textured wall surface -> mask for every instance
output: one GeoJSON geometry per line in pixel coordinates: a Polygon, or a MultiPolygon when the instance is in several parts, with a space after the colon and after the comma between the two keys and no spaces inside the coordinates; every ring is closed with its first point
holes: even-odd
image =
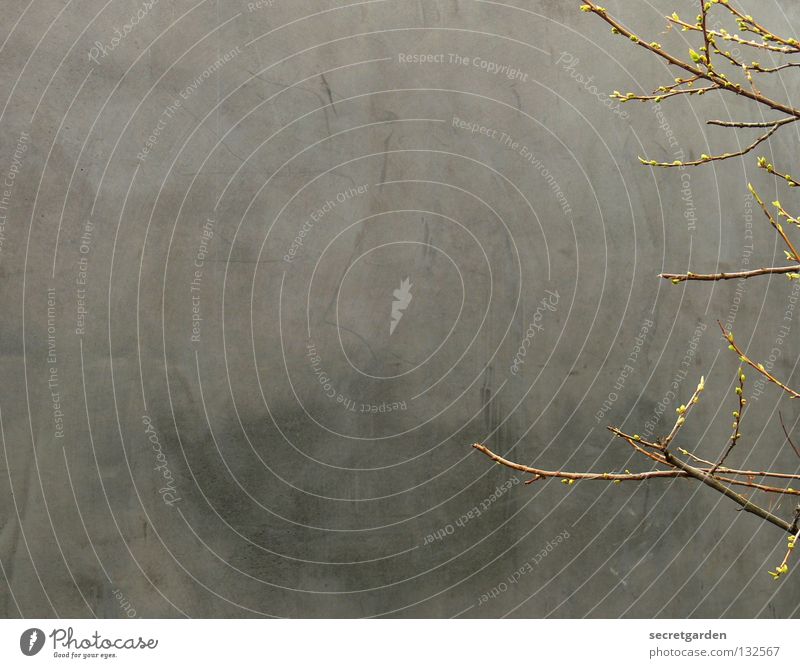
{"type": "MultiPolygon", "coordinates": [[[[782,558],[783,536],[713,492],[685,480],[622,483],[540,481],[533,485],[469,447],[478,440],[511,459],[552,469],[639,470],[643,463],[604,428],[611,423],[653,437],[666,433],[702,374],[708,379],[706,398],[681,437],[709,459],[720,455],[729,433],[737,359],[725,350],[715,321],[721,320],[782,378],[792,378],[797,353],[799,285],[783,279],[674,287],[657,279],[659,271],[750,268],[781,261],[784,253],[745,187],[752,180],[770,200],[793,196],[755,166],[755,156],[683,171],[643,168],[637,154],[667,161],[738,148],[752,136],[705,126],[706,118],[758,119],[761,112],[722,95],[620,106],[606,98],[609,91],[653,89],[676,74],[567,0],[453,0],[5,1],[0,36],[0,303],[1,307],[0,614],[7,617],[329,616],[707,617],[796,616],[798,578],[773,582],[765,572],[782,558]]],[[[800,411],[775,390],[756,387],[735,460],[748,467],[798,468],[776,422],[779,409],[791,430],[800,411]]],[[[665,13],[697,14],[696,1],[605,2],[641,35],[687,53],[688,36],[666,28],[665,13]]],[[[797,2],[756,3],[777,31],[800,27],[797,2]]],[[[790,127],[759,150],[792,170],[798,137],[790,127]]],[[[776,84],[777,95],[798,102],[792,69],[776,84]]],[[[791,518],[791,501],[775,509],[791,518]]]]}

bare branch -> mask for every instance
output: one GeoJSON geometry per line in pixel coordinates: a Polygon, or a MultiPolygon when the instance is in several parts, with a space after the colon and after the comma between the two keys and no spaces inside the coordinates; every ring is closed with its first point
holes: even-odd
{"type": "Polygon", "coordinates": [[[779,419],[783,430],[786,437],[786,440],[790,445],[799,459],[800,457],[800,451],[797,447],[792,440],[786,427],[781,413],[779,410],[779,419]]]}
{"type": "MultiPolygon", "coordinates": [[[[572,484],[576,481],[603,481],[615,483],[626,481],[640,481],[657,478],[671,478],[694,477],[691,473],[676,467],[674,463],[665,456],[664,462],[673,468],[669,470],[656,470],[633,473],[629,471],[622,473],[565,471],[561,470],[549,470],[532,467],[513,462],[498,455],[482,444],[476,442],[473,447],[497,463],[512,469],[532,474],[533,478],[526,482],[534,482],[539,479],[558,478],[566,484],[572,484]]],[[[715,475],[708,469],[696,469],[701,473],[723,483],[747,487],[770,493],[800,496],[800,491],[792,488],[782,488],[756,483],[751,480],[739,480],[715,475]]],[[[755,472],[748,472],[754,474],[750,477],[755,477],[755,472]]],[[[742,474],[736,471],[737,476],[742,474]]]]}
{"type": "MultiPolygon", "coordinates": [[[[720,85],[727,90],[734,92],[775,110],[794,117],[800,118],[800,110],[756,92],[749,91],[738,84],[730,82],[724,75],[720,75],[712,70],[707,71],[678,58],[667,52],[657,42],[648,42],[640,38],[614,18],[609,15],[606,9],[589,0],[580,6],[583,11],[594,13],[612,27],[612,32],[626,37],[639,46],[653,53],[673,65],[698,77],[720,85]]],[[[698,56],[698,64],[703,58],[698,56]]]]}
{"type": "Polygon", "coordinates": [[[773,175],[786,181],[789,187],[795,187],[800,186],[800,182],[794,179],[791,175],[782,173],[775,170],[773,165],[767,161],[765,157],[758,157],[758,166],[773,175]]]}
{"type": "Polygon", "coordinates": [[[740,361],[755,369],[759,373],[768,380],[782,389],[793,398],[800,398],[800,394],[786,385],[766,370],[763,364],[755,362],[745,354],[743,350],[735,343],[733,332],[727,332],[721,322],[717,321],[723,333],[723,335],[729,343],[729,348],[738,354],[740,361]]]}
{"type": "Polygon", "coordinates": [[[503,458],[493,452],[481,443],[475,443],[472,447],[481,452],[497,463],[519,471],[533,474],[536,479],[543,478],[558,478],[569,481],[582,480],[629,481],[639,481],[651,478],[668,477],[682,477],[681,472],[673,470],[659,471],[651,471],[635,473],[610,473],[555,471],[540,469],[519,464],[503,458]]]}
{"type": "Polygon", "coordinates": [[[787,274],[800,272],[800,264],[779,267],[770,267],[744,271],[734,272],[727,272],[707,274],[701,274],[690,272],[684,274],[668,273],[661,273],[659,277],[670,280],[675,284],[686,281],[715,281],[745,278],[745,279],[768,274],[787,274]]]}
{"type": "Polygon", "coordinates": [[[719,461],[710,471],[712,475],[725,461],[735,446],[741,435],[739,431],[742,417],[746,406],[746,400],[744,396],[744,385],[746,378],[740,367],[738,374],[738,385],[736,389],[736,393],[738,398],[738,410],[733,412],[734,421],[733,424],[733,431],[728,446],[719,461]]]}
{"type": "Polygon", "coordinates": [[[730,128],[764,128],[778,126],[798,120],[794,118],[786,118],[774,121],[752,122],[727,121],[717,120],[710,120],[706,121],[707,124],[730,128]]]}
{"type": "MultiPolygon", "coordinates": [[[[782,125],[774,125],[765,133],[760,136],[753,142],[741,150],[732,153],[728,152],[723,154],[715,155],[702,154],[699,159],[691,161],[683,161],[677,160],[670,162],[660,162],[639,157],[639,161],[645,165],[657,167],[675,167],[696,166],[716,161],[722,161],[730,158],[743,156],[749,153],[775,133],[782,125]]],[[[793,123],[798,119],[792,118],[793,123]]]]}
{"type": "Polygon", "coordinates": [[[767,510],[755,504],[751,501],[728,487],[707,472],[697,468],[677,458],[669,452],[665,452],[665,457],[669,463],[685,472],[692,477],[700,481],[726,496],[738,504],[746,511],[756,515],[788,532],[792,530],[791,524],[767,510]]]}
{"type": "Polygon", "coordinates": [[[749,30],[765,39],[783,44],[796,51],[800,50],[800,45],[796,39],[790,38],[784,38],[777,35],[768,30],[753,19],[752,15],[747,15],[734,7],[730,2],[725,1],[718,3],[737,17],[739,25],[742,30],[749,30]]]}
{"type": "Polygon", "coordinates": [[[765,204],[752,184],[748,184],[748,188],[753,195],[773,227],[781,237],[789,250],[791,254],[790,260],[800,261],[800,255],[784,231],[781,225],[776,221],[767,208],[765,204]]]}
{"type": "MultiPolygon", "coordinates": [[[[777,36],[754,19],[730,4],[729,0],[700,1],[700,13],[692,24],[674,14],[668,18],[671,24],[702,35],[702,45],[689,50],[690,61],[673,55],[656,42],[649,42],[639,37],[592,0],[586,0],[580,10],[595,14],[611,27],[612,33],[622,36],[684,72],[668,85],[659,86],[652,94],[622,93],[615,91],[611,97],[623,101],[660,101],[679,96],[700,96],[713,91],[726,91],[783,114],[781,118],[761,121],[707,120],[708,125],[737,130],[761,129],[762,133],[740,151],[714,155],[702,154],[698,160],[661,162],[639,158],[642,163],[654,167],[678,167],[695,166],[747,155],[785,126],[800,120],[800,109],[765,95],[755,83],[753,73],[766,74],[800,66],[796,61],[765,67],[756,62],[746,63],[718,45],[725,41],[779,55],[800,53],[800,44],[796,39],[777,36]],[[710,11],[714,5],[721,5],[733,16],[742,34],[753,34],[755,39],[729,33],[724,27],[709,28],[710,11]],[[736,67],[734,74],[742,83],[733,80],[715,66],[736,67]]],[[[788,571],[788,558],[799,535],[800,504],[791,523],[734,490],[739,486],[775,495],[800,495],[800,490],[777,486],[779,481],[800,481],[800,473],[738,469],[727,466],[726,462],[741,438],[741,422],[747,403],[744,392],[746,378],[740,366],[736,391],[738,405],[733,414],[732,432],[718,461],[713,462],[683,448],[676,448],[688,461],[672,453],[673,445],[704,389],[703,378],[687,403],[678,407],[676,420],[666,437],[650,440],[609,426],[611,433],[629,444],[635,453],[644,457],[653,470],[621,473],[581,471],[547,470],[513,462],[493,452],[483,444],[476,443],[472,446],[498,464],[533,475],[527,482],[558,477],[566,486],[584,480],[605,481],[618,484],[624,481],[643,481],[659,478],[693,478],[732,500],[742,509],[790,533],[786,557],[772,574],[776,578],[788,571]]],[[[748,187],[773,228],[786,246],[787,265],[732,272],[706,273],[664,273],[659,276],[678,284],[685,281],[717,281],[777,274],[785,275],[791,280],[800,280],[800,253],[784,230],[779,218],[800,228],[800,217],[791,216],[778,200],[772,203],[777,209],[777,216],[770,211],[753,186],[748,187]]],[[[733,334],[718,324],[731,349],[738,354],[741,363],[754,369],[793,398],[800,398],[800,394],[779,380],[761,364],[755,362],[735,343],[733,334]]],[[[792,176],[779,172],[762,156],[757,165],[794,187],[800,185],[792,176]]],[[[800,454],[780,416],[785,437],[799,458],[800,454]]]]}

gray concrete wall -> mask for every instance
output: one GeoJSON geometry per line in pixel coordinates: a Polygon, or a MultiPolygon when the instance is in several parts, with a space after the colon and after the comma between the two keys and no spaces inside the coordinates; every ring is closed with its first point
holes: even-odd
{"type": "MultiPolygon", "coordinates": [[[[537,482],[533,486],[469,448],[477,440],[514,460],[556,469],[639,470],[644,464],[604,429],[611,423],[642,434],[663,435],[702,374],[708,379],[706,397],[681,437],[709,459],[718,456],[729,434],[736,360],[723,347],[715,321],[721,318],[760,359],[775,357],[775,373],[790,379],[796,363],[797,287],[782,278],[737,284],[671,287],[655,277],[662,270],[754,267],[781,261],[782,249],[746,191],[747,180],[788,203],[792,194],[755,168],[755,156],[688,171],[653,171],[638,164],[637,155],[667,160],[738,148],[751,137],[704,126],[707,117],[757,119],[761,112],[724,96],[610,108],[605,94],[668,83],[676,74],[570,2],[346,1],[34,3],[8,0],[0,33],[0,172],[7,183],[0,251],[2,472],[0,476],[0,614],[7,616],[397,616],[644,617],[791,616],[797,613],[797,578],[774,583],[765,572],[781,560],[785,538],[713,492],[684,480],[630,484],[537,482]]],[[[798,408],[769,387],[753,398],[734,459],[746,467],[798,468],[776,422],[779,409],[792,429],[798,408]]],[[[608,0],[606,4],[644,37],[686,52],[686,35],[666,30],[665,13],[697,14],[695,1],[633,3],[608,0]]],[[[764,21],[789,32],[800,24],[797,3],[769,0],[764,21]]],[[[797,136],[789,127],[762,151],[793,170],[797,136]]],[[[789,70],[773,90],[785,100],[797,98],[796,74],[789,70]]],[[[783,501],[775,511],[789,518],[794,504],[783,501]]]]}

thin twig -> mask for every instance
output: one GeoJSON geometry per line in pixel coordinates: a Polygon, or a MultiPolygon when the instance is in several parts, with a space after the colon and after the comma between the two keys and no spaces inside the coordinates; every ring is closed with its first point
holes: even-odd
{"type": "Polygon", "coordinates": [[[670,464],[679,468],[692,477],[700,481],[726,496],[735,502],[748,512],[754,514],[790,533],[793,526],[788,522],[759,506],[740,494],[731,489],[711,475],[677,458],[669,452],[665,452],[665,457],[670,464]]]}
{"type": "Polygon", "coordinates": [[[797,118],[786,118],[775,121],[754,122],[728,121],[713,119],[705,121],[707,124],[730,128],[764,128],[778,126],[786,124],[790,122],[795,122],[797,118]]]}
{"type": "Polygon", "coordinates": [[[800,394],[786,385],[766,370],[763,364],[755,362],[745,354],[743,350],[735,342],[734,337],[732,332],[727,332],[721,322],[717,321],[723,333],[723,335],[729,343],[730,348],[738,354],[741,361],[757,371],[771,382],[782,389],[793,398],[800,398],[800,394]]]}
{"type": "Polygon", "coordinates": [[[736,389],[736,393],[738,398],[738,410],[733,412],[734,421],[733,424],[733,431],[726,449],[719,460],[710,471],[712,475],[725,461],[737,443],[741,435],[739,431],[742,417],[746,406],[746,400],[744,396],[744,383],[746,378],[740,367],[738,374],[738,385],[736,389]]]}
{"type": "Polygon", "coordinates": [[[800,451],[797,447],[792,440],[783,420],[782,414],[779,410],[779,419],[783,430],[786,437],[786,440],[790,445],[799,459],[800,457],[800,451]]]}
{"type": "Polygon", "coordinates": [[[775,220],[758,193],[752,184],[748,184],[748,188],[753,195],[773,227],[781,237],[792,255],[791,259],[795,261],[800,261],[800,255],[784,231],[782,225],[775,220]]]}
{"type": "Polygon", "coordinates": [[[740,21],[740,25],[747,24],[751,26],[753,32],[763,37],[766,37],[790,47],[797,52],[798,44],[796,40],[788,38],[783,38],[773,33],[755,21],[752,16],[745,14],[726,1],[719,3],[726,9],[736,16],[740,21]]]}
{"type": "Polygon", "coordinates": [[[722,85],[727,89],[787,115],[800,118],[800,110],[757,93],[744,89],[738,84],[734,84],[713,73],[692,65],[674,56],[655,43],[649,43],[645,40],[638,37],[613,17],[608,14],[607,10],[590,0],[586,0],[581,7],[585,11],[594,13],[607,23],[618,33],[626,37],[641,47],[657,55],[668,62],[700,78],[722,85]]]}
{"type": "Polygon", "coordinates": [[[795,264],[781,267],[768,267],[752,270],[733,272],[726,272],[707,274],[701,274],[690,272],[684,274],[666,273],[659,274],[660,278],[671,280],[675,284],[685,281],[715,281],[748,278],[770,274],[779,274],[800,273],[800,264],[795,264]]]}
{"type": "Polygon", "coordinates": [[[699,402],[699,398],[704,390],[704,377],[701,377],[700,381],[687,404],[679,406],[676,410],[678,417],[669,434],[660,442],[662,446],[662,452],[665,452],[667,448],[685,422],[692,408],[699,402]]]}
{"type": "Polygon", "coordinates": [[[560,478],[566,480],[595,480],[618,481],[639,481],[652,478],[669,477],[682,477],[681,472],[673,470],[659,471],[661,470],[633,473],[611,473],[555,471],[540,469],[516,463],[499,456],[482,444],[476,442],[472,447],[481,452],[497,463],[519,471],[533,474],[540,478],[560,478]]]}

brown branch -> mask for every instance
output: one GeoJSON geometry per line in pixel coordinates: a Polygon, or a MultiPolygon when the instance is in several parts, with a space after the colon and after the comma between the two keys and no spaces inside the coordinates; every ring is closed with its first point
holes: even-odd
{"type": "MultiPolygon", "coordinates": [[[[800,496],[800,490],[796,490],[790,487],[788,488],[782,488],[755,483],[751,481],[745,481],[733,479],[717,475],[714,475],[714,478],[721,481],[729,484],[743,486],[752,488],[769,493],[791,495],[796,495],[800,496]]],[[[705,473],[711,476],[711,472],[705,469],[698,469],[705,473]]]]}
{"type": "Polygon", "coordinates": [[[777,580],[784,574],[788,572],[788,561],[791,554],[795,547],[799,535],[800,537],[800,531],[796,530],[798,511],[796,511],[794,524],[792,525],[793,529],[792,533],[794,534],[788,537],[787,551],[782,562],[776,569],[774,572],[770,571],[769,574],[773,576],[773,578],[777,580]]]}
{"type": "MultiPolygon", "coordinates": [[[[662,273],[660,277],[670,280],[674,284],[678,284],[684,281],[714,281],[744,278],[750,278],[756,276],[770,274],[787,274],[790,279],[800,279],[800,265],[788,265],[783,267],[774,267],[736,272],[727,272],[707,274],[699,274],[688,272],[684,274],[662,273]]],[[[782,239],[789,250],[786,254],[788,260],[800,261],[800,255],[792,242],[788,237],[780,223],[776,221],[751,183],[748,187],[772,226],[782,239]]],[[[778,210],[779,214],[793,224],[800,225],[800,221],[789,215],[781,205],[779,201],[773,203],[778,210]]]]}
{"type": "Polygon", "coordinates": [[[749,477],[770,477],[783,479],[800,480],[800,474],[793,474],[777,472],[763,471],[753,471],[733,469],[723,466],[718,469],[718,473],[725,473],[749,477]]]}
{"type": "Polygon", "coordinates": [[[794,451],[796,455],[800,458],[800,451],[797,447],[792,440],[783,420],[782,414],[779,410],[779,420],[786,438],[786,440],[790,445],[794,451]]]}
{"type": "Polygon", "coordinates": [[[631,93],[623,94],[618,91],[614,91],[610,97],[619,100],[624,103],[630,101],[651,101],[660,102],[665,99],[679,95],[702,95],[707,92],[721,89],[719,85],[714,84],[709,86],[696,88],[686,88],[680,89],[674,88],[664,91],[657,91],[651,94],[639,94],[631,93]]]}
{"type": "Polygon", "coordinates": [[[708,69],[713,69],[711,63],[711,42],[707,25],[707,18],[708,8],[706,4],[706,0],[699,0],[700,8],[699,22],[703,37],[704,43],[703,49],[706,57],[706,65],[708,69]]]}
{"type": "Polygon", "coordinates": [[[791,524],[767,510],[755,504],[747,498],[731,489],[711,475],[677,458],[668,451],[663,454],[667,461],[672,465],[680,469],[692,477],[711,487],[740,505],[744,510],[757,516],[779,527],[788,533],[793,529],[791,524]]]}
{"type": "MultiPolygon", "coordinates": [[[[515,470],[532,474],[534,478],[527,482],[533,482],[539,479],[558,478],[570,485],[579,480],[605,481],[607,482],[640,481],[657,478],[673,478],[696,477],[689,472],[678,467],[665,455],[665,462],[674,468],[667,470],[659,470],[631,473],[584,472],[540,469],[513,462],[498,455],[482,444],[476,442],[472,447],[481,452],[497,463],[515,470]]],[[[721,483],[742,486],[774,494],[795,495],[800,496],[800,491],[792,488],[781,488],[743,480],[739,480],[713,475],[706,469],[695,469],[701,474],[721,483]]]]}
{"type": "MultiPolygon", "coordinates": [[[[716,464],[708,460],[701,458],[695,454],[683,448],[677,448],[681,453],[697,462],[705,465],[701,470],[713,473],[712,469],[716,468],[716,473],[746,477],[751,479],[756,478],[772,478],[794,480],[800,480],[800,474],[793,474],[778,472],[736,469],[716,464]]],[[[648,452],[641,448],[636,447],[635,442],[642,442],[640,437],[636,435],[632,436],[612,426],[606,428],[617,436],[629,442],[639,452],[661,464],[667,465],[668,463],[662,455],[648,452]]],[[[793,489],[785,490],[778,488],[770,488],[770,491],[776,491],[780,493],[800,493],[793,489]]],[[[733,484],[743,484],[741,480],[733,484]]]]}
{"type": "Polygon", "coordinates": [[[583,11],[594,13],[611,26],[613,31],[626,37],[638,45],[674,65],[698,77],[721,85],[725,88],[775,110],[794,117],[800,118],[800,110],[767,97],[762,94],[746,90],[738,84],[734,84],[716,74],[712,71],[705,71],[682,60],[665,51],[660,45],[642,40],[618,21],[609,15],[606,9],[601,7],[590,0],[588,0],[580,6],[583,11]]]}
{"type": "Polygon", "coordinates": [[[762,67],[759,63],[754,62],[747,68],[753,71],[761,73],[774,73],[782,70],[796,67],[800,67],[800,63],[794,62],[785,63],[778,66],[770,67],[766,68],[762,67]]]}
{"type": "Polygon", "coordinates": [[[775,170],[773,165],[767,161],[765,157],[758,157],[758,166],[763,169],[764,169],[769,173],[787,182],[789,187],[795,187],[800,186],[800,182],[794,179],[791,175],[782,173],[775,170]]]}
{"type": "MultiPolygon", "coordinates": [[[[733,129],[763,129],[762,133],[740,151],[715,155],[702,154],[698,160],[665,162],[638,158],[642,163],[655,167],[676,167],[695,166],[748,154],[783,127],[800,119],[800,109],[765,95],[756,84],[753,73],[773,73],[800,65],[792,61],[767,68],[756,62],[748,63],[720,47],[722,40],[772,53],[787,54],[800,53],[800,43],[796,40],[777,36],[726,0],[708,2],[700,0],[700,12],[694,24],[683,21],[676,13],[667,19],[685,30],[701,32],[703,41],[696,51],[689,49],[690,62],[665,51],[659,43],[646,41],[627,28],[593,0],[585,0],[580,10],[595,14],[611,27],[612,32],[624,37],[686,73],[674,79],[675,83],[660,87],[651,95],[621,94],[616,91],[612,97],[625,101],[659,101],[681,95],[701,95],[714,90],[726,90],[784,115],[781,119],[761,122],[708,120],[709,125],[733,129]],[[714,4],[722,4],[735,18],[741,32],[754,34],[758,39],[751,39],[720,29],[709,29],[710,10],[714,4]],[[714,66],[726,61],[740,72],[738,83],[714,66]],[[694,88],[696,82],[705,83],[694,88]]],[[[670,449],[694,404],[698,402],[703,388],[702,380],[687,404],[677,408],[678,418],[666,438],[650,441],[609,426],[612,432],[659,467],[649,472],[617,474],[584,472],[548,471],[516,464],[500,457],[481,444],[473,446],[498,463],[533,474],[533,480],[549,477],[561,477],[563,482],[571,485],[576,480],[610,480],[616,484],[624,480],[688,477],[694,478],[732,500],[742,509],[789,532],[789,551],[773,576],[777,577],[788,571],[787,560],[799,535],[800,505],[791,524],[734,490],[737,485],[774,494],[800,495],[800,491],[757,482],[756,479],[770,478],[794,480],[800,479],[800,474],[735,469],[724,465],[741,438],[740,427],[746,403],[744,396],[745,377],[740,367],[737,387],[738,409],[733,412],[732,432],[727,445],[716,464],[681,448],[680,452],[700,467],[676,457],[670,449]]],[[[800,218],[793,217],[776,201],[777,213],[774,217],[751,184],[750,190],[767,218],[786,246],[787,266],[762,268],[745,271],[702,274],[687,272],[683,274],[665,273],[660,275],[676,284],[686,281],[713,281],[748,278],[762,275],[783,274],[791,280],[800,279],[800,254],[783,229],[779,218],[800,227],[800,218]]],[[[781,382],[762,365],[753,361],[736,344],[732,335],[719,323],[723,334],[743,365],[750,366],[793,398],[800,398],[800,394],[781,382]]],[[[759,158],[759,167],[784,180],[791,187],[800,186],[800,182],[789,175],[777,172],[765,158],[759,158]]],[[[781,416],[781,424],[788,442],[800,458],[800,450],[792,441],[781,416]]]]}
{"type": "Polygon", "coordinates": [[[608,429],[627,442],[632,446],[635,451],[656,462],[662,464],[666,464],[665,460],[660,455],[646,450],[639,445],[636,438],[623,433],[620,431],[612,427],[608,427],[608,429]]]}
{"type": "Polygon", "coordinates": [[[718,2],[739,19],[739,24],[743,29],[747,29],[746,25],[751,26],[753,32],[763,37],[767,37],[773,40],[781,43],[791,48],[796,51],[799,50],[797,40],[790,38],[783,38],[773,33],[755,21],[752,16],[744,14],[728,2],[718,2]]]}
{"type": "Polygon", "coordinates": [[[800,394],[787,386],[766,370],[763,364],[755,362],[745,354],[743,350],[735,343],[734,337],[732,332],[727,332],[719,320],[718,323],[725,339],[728,341],[730,349],[736,352],[739,356],[740,361],[748,365],[770,381],[782,389],[793,398],[800,398],[800,394]]]}
{"type": "Polygon", "coordinates": [[[746,400],[744,396],[744,388],[745,376],[740,368],[738,372],[738,385],[736,389],[736,393],[738,398],[738,410],[733,412],[734,421],[733,424],[733,432],[731,436],[727,447],[717,464],[710,470],[711,475],[723,464],[737,443],[741,435],[739,431],[741,421],[746,405],[746,400]]]}
{"type": "Polygon", "coordinates": [[[704,390],[704,377],[701,377],[700,381],[687,404],[679,406],[676,410],[678,417],[673,427],[668,435],[660,441],[662,448],[662,452],[665,453],[667,448],[685,422],[687,417],[694,406],[699,402],[699,398],[704,390]]]}
{"type": "Polygon", "coordinates": [[[730,128],[764,128],[778,126],[791,122],[794,122],[798,119],[792,118],[786,118],[774,121],[752,122],[728,121],[718,120],[714,119],[706,121],[707,124],[730,128]]]}
{"type": "Polygon", "coordinates": [[[800,228],[800,219],[797,218],[789,214],[781,204],[780,201],[776,200],[771,204],[776,207],[779,217],[784,218],[788,222],[800,228]]]}
{"type": "MultiPolygon", "coordinates": [[[[645,165],[659,167],[675,167],[696,166],[716,161],[726,160],[730,158],[744,156],[752,151],[763,142],[773,135],[782,125],[774,125],[771,129],[759,137],[753,142],[744,148],[736,152],[713,155],[702,154],[699,159],[691,161],[682,161],[676,160],[672,162],[660,162],[639,157],[639,161],[645,165]]],[[[793,123],[798,119],[792,118],[793,123]]]]}
{"type": "Polygon", "coordinates": [[[659,470],[634,473],[611,473],[555,471],[540,469],[516,463],[499,456],[482,444],[476,442],[472,447],[481,452],[497,463],[518,471],[530,473],[539,478],[560,478],[564,480],[594,480],[617,481],[639,481],[652,478],[669,477],[684,477],[680,471],[670,470],[663,471],[659,470]]]}
{"type": "MultiPolygon", "coordinates": [[[[787,46],[777,46],[764,42],[758,42],[743,38],[736,34],[731,34],[723,29],[718,30],[710,30],[706,31],[708,36],[714,38],[718,38],[754,48],[778,53],[787,54],[796,53],[798,49],[787,46]]],[[[672,23],[679,26],[685,30],[696,31],[701,31],[704,29],[700,26],[691,24],[673,16],[665,17],[672,23]]]]}
{"type": "Polygon", "coordinates": [[[767,208],[765,204],[752,184],[748,184],[748,188],[753,195],[773,227],[781,237],[792,255],[791,260],[800,261],[800,255],[784,231],[781,224],[776,221],[767,208]]]}
{"type": "Polygon", "coordinates": [[[684,274],[668,273],[663,273],[658,276],[661,278],[670,280],[675,284],[686,281],[712,281],[727,280],[743,278],[747,279],[752,277],[770,274],[783,274],[796,273],[800,272],[800,264],[781,267],[770,267],[744,271],[715,273],[709,274],[700,274],[689,272],[684,274]]]}
{"type": "Polygon", "coordinates": [[[631,436],[612,426],[608,426],[608,430],[610,431],[620,438],[629,439],[634,441],[638,444],[641,444],[654,449],[659,450],[663,449],[663,445],[660,443],[646,440],[642,438],[637,434],[631,436]]]}

